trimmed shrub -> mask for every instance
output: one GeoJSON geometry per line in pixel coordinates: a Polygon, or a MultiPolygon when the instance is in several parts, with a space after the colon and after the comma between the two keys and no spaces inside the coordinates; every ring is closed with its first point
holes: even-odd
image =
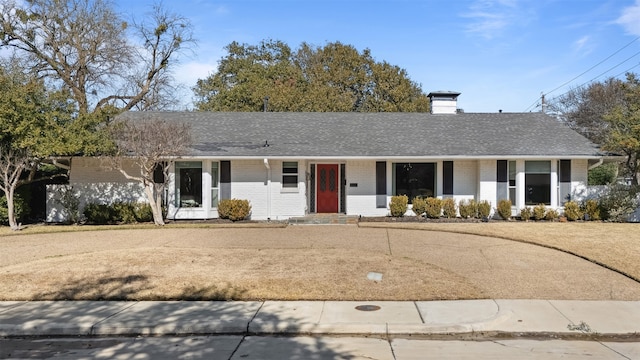
{"type": "MultiPolygon", "coordinates": [[[[20,195],[14,193],[14,213],[15,217],[18,222],[21,220],[22,216],[29,212],[29,206],[20,195]]],[[[0,196],[0,224],[4,225],[8,225],[8,215],[7,200],[5,195],[0,196]]]]}
{"type": "Polygon", "coordinates": [[[541,203],[541,204],[536,205],[533,209],[532,216],[534,220],[539,221],[545,219],[545,215],[547,211],[546,206],[546,205],[541,203]]]}
{"type": "Polygon", "coordinates": [[[507,199],[503,199],[498,201],[497,212],[500,217],[505,220],[509,220],[511,218],[511,214],[512,202],[507,199]]]}
{"type": "Polygon", "coordinates": [[[457,215],[457,209],[455,200],[452,198],[447,198],[442,200],[442,212],[444,217],[447,218],[455,218],[457,215]]]}
{"type": "Polygon", "coordinates": [[[579,204],[574,201],[569,201],[564,204],[564,216],[570,221],[574,221],[578,220],[582,218],[583,214],[582,210],[580,208],[579,204]]]}
{"type": "Polygon", "coordinates": [[[153,221],[153,215],[151,207],[149,203],[141,203],[139,202],[134,204],[134,209],[135,217],[137,222],[149,222],[153,221]]]}
{"type": "Polygon", "coordinates": [[[428,197],[426,200],[426,214],[427,218],[436,219],[440,217],[442,212],[442,200],[437,198],[432,197],[428,197]]]}
{"type": "Polygon", "coordinates": [[[83,213],[88,223],[93,224],[101,225],[108,224],[114,224],[118,222],[118,217],[116,212],[113,206],[104,204],[89,203],[85,207],[83,213]]]}
{"type": "MultiPolygon", "coordinates": [[[[412,210],[416,216],[421,216],[426,213],[427,204],[426,200],[424,198],[420,197],[416,197],[412,199],[412,210]]],[[[393,215],[393,210],[392,212],[392,217],[393,215]]],[[[393,197],[392,200],[393,202],[393,197]]],[[[403,215],[398,215],[401,216],[403,215]]]]}
{"type": "Polygon", "coordinates": [[[550,221],[554,221],[558,219],[559,217],[559,212],[554,209],[548,209],[545,213],[544,218],[545,220],[550,221]]]}
{"type": "Polygon", "coordinates": [[[520,210],[520,216],[521,220],[526,221],[530,220],[532,213],[531,209],[527,207],[526,207],[520,210]]]}
{"type": "Polygon", "coordinates": [[[148,222],[152,221],[153,217],[150,205],[148,203],[128,202],[116,202],[111,205],[91,203],[86,205],[84,211],[84,216],[86,217],[87,223],[101,225],[123,223],[127,224],[141,222],[148,222]]]}
{"type": "Polygon", "coordinates": [[[464,200],[460,201],[459,205],[459,209],[460,215],[463,219],[471,218],[475,218],[477,215],[477,203],[472,199],[470,200],[464,200]]]}
{"type": "Polygon", "coordinates": [[[115,215],[115,222],[119,222],[127,224],[133,223],[137,222],[135,210],[135,206],[133,203],[125,202],[116,202],[111,205],[115,215]]]}
{"type": "Polygon", "coordinates": [[[590,199],[585,202],[584,207],[585,220],[595,221],[600,220],[600,209],[598,205],[597,201],[593,200],[594,199],[590,199]]]}
{"type": "Polygon", "coordinates": [[[405,195],[400,195],[396,196],[392,196],[389,204],[391,216],[396,217],[403,217],[406,212],[408,208],[408,197],[405,195]]]}
{"type": "Polygon", "coordinates": [[[247,219],[249,216],[251,211],[251,207],[248,200],[236,199],[226,199],[220,201],[218,205],[218,214],[220,218],[225,219],[229,219],[233,221],[237,221],[247,219]]]}
{"type": "Polygon", "coordinates": [[[479,218],[483,219],[485,218],[489,218],[491,211],[491,205],[489,201],[484,200],[477,203],[478,214],[477,214],[479,218]]]}

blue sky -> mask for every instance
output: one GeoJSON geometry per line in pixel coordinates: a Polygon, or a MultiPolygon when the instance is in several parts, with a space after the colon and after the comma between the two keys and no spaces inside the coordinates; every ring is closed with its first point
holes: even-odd
{"type": "MultiPolygon", "coordinates": [[[[377,61],[385,61],[406,69],[411,79],[421,85],[424,91],[449,90],[461,92],[458,106],[468,112],[496,112],[500,109],[507,112],[540,111],[536,104],[543,91],[549,99],[590,81],[623,74],[629,70],[640,73],[640,6],[639,0],[323,0],[163,0],[165,7],[191,20],[198,43],[195,53],[182,57],[175,78],[188,87],[192,87],[198,78],[203,78],[216,71],[218,61],[225,55],[224,47],[232,41],[257,45],[263,39],[282,40],[294,49],[304,42],[319,46],[336,41],[355,46],[358,50],[369,49],[377,61]]],[[[116,0],[116,7],[121,13],[143,15],[154,0],[116,0]]],[[[191,103],[192,91],[185,91],[185,103],[191,103]]]]}

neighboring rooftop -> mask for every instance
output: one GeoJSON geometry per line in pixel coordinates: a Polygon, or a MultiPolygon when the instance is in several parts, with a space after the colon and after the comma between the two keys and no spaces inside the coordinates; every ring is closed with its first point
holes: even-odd
{"type": "Polygon", "coordinates": [[[587,139],[550,116],[540,113],[463,113],[455,114],[401,113],[329,113],[325,112],[305,113],[249,112],[126,112],[117,118],[134,120],[153,119],[182,122],[191,125],[194,140],[193,151],[184,155],[222,157],[348,157],[367,158],[410,157],[510,157],[581,157],[590,158],[602,156],[597,147],[587,139]]]}

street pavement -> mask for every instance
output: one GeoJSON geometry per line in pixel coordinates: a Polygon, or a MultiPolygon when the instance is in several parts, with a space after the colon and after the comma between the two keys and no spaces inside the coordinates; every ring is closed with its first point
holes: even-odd
{"type": "Polygon", "coordinates": [[[404,302],[369,301],[347,302],[327,301],[169,302],[115,302],[86,301],[0,302],[0,358],[98,359],[102,358],[143,359],[401,359],[583,359],[640,359],[640,301],[510,300],[465,300],[461,301],[426,301],[404,302]]]}

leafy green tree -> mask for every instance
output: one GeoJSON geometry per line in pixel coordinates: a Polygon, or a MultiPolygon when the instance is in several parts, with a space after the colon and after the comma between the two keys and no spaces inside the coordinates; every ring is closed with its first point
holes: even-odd
{"type": "Polygon", "coordinates": [[[603,148],[609,151],[619,153],[626,155],[626,159],[624,163],[625,172],[631,179],[632,185],[640,185],[638,172],[640,171],[640,81],[634,73],[629,73],[623,86],[624,96],[623,104],[617,106],[608,114],[604,118],[610,127],[609,134],[604,144],[603,148]]]}
{"type": "Polygon", "coordinates": [[[588,185],[606,185],[614,183],[616,180],[618,172],[618,163],[606,163],[588,171],[588,185]]]}
{"type": "Polygon", "coordinates": [[[261,111],[263,107],[264,96],[269,96],[269,108],[279,112],[296,104],[291,100],[304,93],[302,73],[294,66],[291,50],[285,43],[278,41],[262,42],[258,45],[247,45],[233,42],[225,47],[229,55],[220,61],[217,73],[205,79],[199,79],[194,90],[199,100],[197,106],[199,110],[208,111],[261,111]]]}
{"type": "Polygon", "coordinates": [[[22,72],[12,69],[8,72],[5,67],[0,67],[0,125],[0,190],[6,195],[9,224],[13,230],[19,229],[15,216],[14,209],[15,191],[20,185],[34,180],[38,162],[46,150],[46,144],[53,144],[53,128],[56,121],[64,121],[62,114],[54,104],[60,105],[64,108],[66,104],[51,100],[45,90],[42,82],[35,79],[26,77],[22,72]]]}
{"type": "Polygon", "coordinates": [[[151,14],[146,21],[128,23],[116,13],[108,0],[28,0],[24,1],[0,0],[0,48],[14,49],[16,55],[23,57],[39,76],[53,81],[60,87],[65,89],[76,103],[77,111],[82,115],[113,106],[126,110],[135,109],[142,110],[169,107],[172,103],[171,70],[180,51],[187,49],[193,42],[191,23],[184,18],[167,12],[159,5],[154,6],[151,14]],[[130,41],[129,34],[136,40],[130,41]]]}
{"type": "Polygon", "coordinates": [[[368,49],[360,52],[352,46],[336,42],[318,48],[304,43],[295,51],[281,41],[267,40],[255,46],[233,42],[226,47],[228,55],[221,60],[215,74],[199,80],[193,90],[197,98],[196,107],[202,111],[263,111],[264,99],[268,96],[268,110],[273,111],[309,111],[356,112],[403,111],[424,112],[429,110],[429,101],[418,85],[410,80],[405,70],[385,62],[375,62],[368,49]]]}

